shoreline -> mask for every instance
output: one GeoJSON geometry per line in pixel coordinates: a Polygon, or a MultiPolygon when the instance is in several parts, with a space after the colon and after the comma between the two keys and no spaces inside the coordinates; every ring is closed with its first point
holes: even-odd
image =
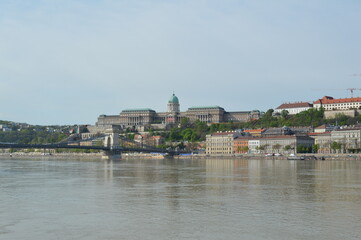
{"type": "MultiPolygon", "coordinates": [[[[8,158],[21,159],[32,158],[30,159],[39,158],[70,158],[93,159],[106,160],[104,153],[56,153],[46,154],[38,152],[27,153],[23,152],[15,152],[13,153],[0,153],[0,159],[8,158]]],[[[221,160],[225,159],[242,160],[287,160],[288,156],[266,156],[262,154],[254,154],[250,155],[246,154],[240,155],[223,155],[211,156],[203,154],[195,154],[193,155],[182,155],[174,156],[174,159],[217,159],[221,160]]],[[[299,154],[298,157],[304,157],[304,160],[308,161],[311,160],[361,160],[361,154],[299,154]]],[[[120,159],[167,159],[165,158],[171,159],[171,158],[158,154],[130,154],[126,153],[122,154],[120,159]]],[[[116,160],[120,157],[115,156],[116,160]]]]}

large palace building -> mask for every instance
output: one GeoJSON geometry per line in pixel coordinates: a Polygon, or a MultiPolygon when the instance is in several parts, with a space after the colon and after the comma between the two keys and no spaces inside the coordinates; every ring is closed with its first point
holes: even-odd
{"type": "Polygon", "coordinates": [[[211,123],[234,122],[246,122],[255,119],[259,119],[260,115],[260,111],[256,110],[252,111],[248,111],[226,112],[224,108],[217,106],[191,107],[185,112],[180,112],[180,106],[178,97],[173,94],[170,98],[167,104],[167,112],[157,112],[149,108],[139,109],[128,109],[124,110],[118,115],[100,115],[96,124],[99,127],[110,127],[115,125],[123,128],[134,127],[147,126],[155,124],[161,124],[165,126],[171,124],[176,124],[180,122],[182,118],[187,118],[194,123],[197,120],[211,124],[211,123]]]}

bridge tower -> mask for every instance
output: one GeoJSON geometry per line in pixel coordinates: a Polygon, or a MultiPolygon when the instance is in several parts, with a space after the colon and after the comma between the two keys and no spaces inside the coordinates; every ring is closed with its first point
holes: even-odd
{"type": "Polygon", "coordinates": [[[108,129],[105,131],[106,135],[104,141],[104,145],[105,147],[109,147],[111,150],[115,149],[119,149],[120,147],[119,133],[117,129],[113,128],[109,129],[108,129]]]}
{"type": "Polygon", "coordinates": [[[108,159],[120,159],[121,157],[121,150],[119,136],[119,132],[117,129],[113,128],[109,129],[108,128],[105,132],[106,135],[104,139],[104,146],[109,148],[109,150],[105,151],[104,150],[104,154],[103,158],[108,159]]]}

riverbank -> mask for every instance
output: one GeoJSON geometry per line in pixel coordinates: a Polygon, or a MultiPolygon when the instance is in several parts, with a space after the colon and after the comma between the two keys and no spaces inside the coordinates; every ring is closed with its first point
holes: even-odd
{"type": "MultiPolygon", "coordinates": [[[[30,153],[24,152],[15,152],[13,153],[0,153],[0,158],[19,158],[24,159],[28,158],[32,159],[37,158],[60,158],[64,159],[69,158],[75,159],[79,158],[84,159],[95,159],[104,160],[104,153],[53,153],[31,152],[30,153]]],[[[196,154],[192,155],[179,155],[172,157],[175,159],[232,159],[257,160],[287,160],[288,156],[268,156],[257,154],[230,155],[223,155],[211,156],[204,154],[196,154]]],[[[299,154],[298,157],[302,157],[306,160],[361,160],[361,154],[299,154]]],[[[159,159],[166,158],[168,157],[160,154],[134,153],[125,153],[121,155],[121,159],[159,159]]]]}
{"type": "MultiPolygon", "coordinates": [[[[297,154],[296,158],[297,157],[301,157],[305,159],[303,160],[361,160],[361,154],[297,154]]],[[[228,158],[241,159],[252,160],[256,159],[263,160],[288,160],[289,156],[285,155],[279,156],[266,156],[262,154],[244,154],[242,155],[235,155],[231,156],[227,155],[221,156],[207,156],[207,158],[230,159],[228,158]]]]}
{"type": "MultiPolygon", "coordinates": [[[[226,159],[234,159],[255,160],[288,160],[288,156],[267,156],[259,154],[255,154],[233,155],[222,155],[212,156],[204,154],[196,154],[192,155],[182,155],[174,156],[175,159],[221,159],[219,160],[226,159]]],[[[361,154],[300,154],[296,157],[302,157],[306,160],[361,160],[361,154]]],[[[149,154],[123,154],[121,158],[134,159],[138,159],[140,158],[145,159],[150,159],[161,158],[165,157],[161,155],[149,154]]]]}
{"type": "Polygon", "coordinates": [[[50,157],[59,158],[84,158],[101,159],[103,155],[103,153],[49,153],[33,152],[29,153],[23,152],[15,152],[13,153],[0,153],[0,158],[19,158],[23,159],[28,158],[32,159],[37,158],[52,158],[50,157]]]}

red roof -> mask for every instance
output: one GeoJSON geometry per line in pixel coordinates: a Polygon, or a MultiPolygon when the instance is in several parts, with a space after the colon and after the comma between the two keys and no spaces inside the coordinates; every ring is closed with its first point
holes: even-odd
{"type": "Polygon", "coordinates": [[[351,98],[334,99],[333,98],[328,96],[324,96],[323,98],[318,100],[313,103],[316,104],[321,104],[319,103],[326,104],[341,103],[356,102],[361,102],[361,97],[351,98]]]}
{"type": "Polygon", "coordinates": [[[244,132],[255,133],[263,133],[261,132],[265,131],[265,129],[247,129],[249,130],[244,130],[244,132]]]}
{"type": "Polygon", "coordinates": [[[290,139],[300,137],[306,137],[304,136],[288,135],[276,135],[274,136],[264,136],[252,138],[252,139],[256,140],[269,139],[290,139]]]}
{"type": "Polygon", "coordinates": [[[306,102],[298,102],[294,103],[286,103],[282,104],[278,107],[275,109],[281,109],[294,108],[299,108],[310,107],[314,106],[310,103],[306,102]]]}

